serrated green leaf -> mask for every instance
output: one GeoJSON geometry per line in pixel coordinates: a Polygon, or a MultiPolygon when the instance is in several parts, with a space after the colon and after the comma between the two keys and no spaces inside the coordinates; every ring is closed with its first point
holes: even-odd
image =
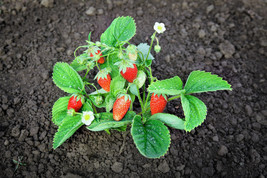
{"type": "Polygon", "coordinates": [[[161,121],[155,120],[149,120],[143,124],[141,120],[141,116],[137,115],[136,116],[133,120],[131,131],[132,136],[135,144],[137,148],[141,154],[148,158],[158,158],[166,154],[170,145],[170,134],[168,129],[161,121]]]}
{"type": "Polygon", "coordinates": [[[114,47],[118,45],[122,45],[128,41],[134,36],[136,31],[136,27],[135,22],[132,17],[126,16],[128,17],[119,17],[113,20],[113,21],[109,27],[107,29],[101,36],[100,41],[101,39],[101,43],[104,43],[109,46],[114,47]]]}
{"type": "MultiPolygon", "coordinates": [[[[149,51],[150,46],[146,43],[140,43],[137,47],[137,49],[144,55],[142,56],[141,54],[140,58],[141,56],[144,57],[144,59],[145,59],[149,51]]],[[[147,60],[151,60],[150,61],[154,59],[154,58],[150,52],[147,59],[147,60]]]]}
{"type": "Polygon", "coordinates": [[[62,97],[57,100],[54,104],[52,110],[52,121],[55,125],[59,126],[67,115],[67,110],[68,102],[71,96],[65,96],[67,97],[62,97]]]}
{"type": "Polygon", "coordinates": [[[63,143],[70,137],[74,134],[74,132],[78,130],[83,124],[81,120],[81,116],[79,115],[75,115],[77,116],[67,116],[59,127],[58,130],[55,135],[53,141],[53,149],[55,149],[61,145],[63,143]]]}
{"type": "Polygon", "coordinates": [[[85,53],[81,54],[82,55],[76,57],[72,62],[70,65],[74,70],[79,71],[85,70],[87,68],[86,65],[88,63],[86,63],[89,58],[89,57],[87,53],[85,53]]]}
{"type": "Polygon", "coordinates": [[[83,88],[83,84],[82,80],[80,76],[69,64],[61,62],[59,62],[55,64],[53,71],[53,80],[54,82],[59,88],[68,93],[76,93],[74,94],[81,93],[81,92],[83,88]]]}
{"type": "Polygon", "coordinates": [[[119,92],[124,89],[125,84],[126,80],[120,75],[118,75],[118,76],[112,79],[111,81],[110,88],[111,92],[115,97],[118,93],[119,92]]]}
{"type": "Polygon", "coordinates": [[[206,117],[207,113],[207,108],[205,104],[200,100],[196,97],[190,95],[186,95],[182,94],[181,97],[182,106],[184,111],[185,119],[185,129],[186,131],[190,131],[192,130],[203,123],[206,117]]]}
{"type": "Polygon", "coordinates": [[[191,72],[184,87],[186,94],[194,93],[198,93],[211,91],[222,90],[232,90],[231,87],[231,85],[226,81],[216,75],[211,74],[210,72],[200,71],[195,71],[191,72]]]}
{"type": "Polygon", "coordinates": [[[175,77],[168,79],[154,82],[148,87],[148,91],[152,93],[162,94],[173,95],[177,95],[182,93],[183,92],[182,87],[183,84],[181,80],[178,76],[175,76],[175,77]]]}
{"type": "Polygon", "coordinates": [[[124,126],[131,123],[133,119],[136,114],[136,113],[132,111],[128,111],[124,117],[121,121],[115,121],[113,118],[113,114],[111,113],[99,113],[98,117],[96,118],[95,119],[90,126],[89,126],[86,128],[92,131],[100,131],[108,129],[117,128],[124,126]]]}
{"type": "Polygon", "coordinates": [[[159,120],[165,124],[173,128],[177,129],[184,130],[185,125],[185,121],[178,117],[174,115],[165,113],[158,113],[153,115],[148,119],[155,120],[159,120]]]}
{"type": "Polygon", "coordinates": [[[108,95],[105,100],[106,106],[106,112],[110,112],[112,110],[114,102],[116,101],[116,98],[112,95],[108,95]]]}

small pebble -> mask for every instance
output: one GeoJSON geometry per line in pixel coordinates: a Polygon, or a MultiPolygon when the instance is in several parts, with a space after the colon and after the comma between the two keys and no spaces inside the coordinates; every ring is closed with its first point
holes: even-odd
{"type": "Polygon", "coordinates": [[[223,156],[227,154],[228,152],[228,150],[226,146],[222,145],[221,145],[218,151],[218,155],[223,156]]]}
{"type": "Polygon", "coordinates": [[[96,9],[94,7],[90,7],[85,13],[87,13],[85,14],[91,16],[95,15],[95,13],[96,9]]]}

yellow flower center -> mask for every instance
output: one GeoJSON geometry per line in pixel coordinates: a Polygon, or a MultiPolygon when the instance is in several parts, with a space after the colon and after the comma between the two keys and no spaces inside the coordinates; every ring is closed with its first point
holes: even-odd
{"type": "Polygon", "coordinates": [[[158,26],[158,30],[162,31],[160,30],[162,30],[162,26],[158,26]]]}
{"type": "Polygon", "coordinates": [[[87,113],[84,117],[84,118],[86,121],[90,119],[90,115],[88,114],[87,113]]]}

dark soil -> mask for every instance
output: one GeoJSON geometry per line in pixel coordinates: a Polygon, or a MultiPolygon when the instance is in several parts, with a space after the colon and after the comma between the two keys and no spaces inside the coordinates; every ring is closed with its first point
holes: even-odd
{"type": "MultiPolygon", "coordinates": [[[[177,0],[164,1],[160,0],[151,1],[115,0],[80,1],[76,0],[58,0],[50,7],[41,6],[41,0],[26,1],[5,0],[0,2],[0,72],[0,177],[7,177],[164,177],[258,177],[262,178],[267,177],[267,128],[267,96],[267,84],[266,80],[267,62],[267,0],[237,0],[233,1],[221,0],[191,0],[187,1],[177,0]],[[146,159],[137,150],[129,133],[126,138],[126,145],[121,155],[118,154],[123,142],[123,134],[114,130],[110,136],[105,132],[91,132],[82,127],[69,140],[56,150],[52,150],[52,142],[56,127],[51,121],[51,109],[55,101],[66,94],[53,84],[51,77],[53,65],[58,61],[70,62],[73,58],[73,50],[80,45],[84,44],[90,30],[94,41],[98,40],[101,34],[116,17],[130,15],[136,20],[137,28],[137,33],[132,42],[136,44],[143,42],[150,42],[150,36],[155,22],[165,22],[167,31],[159,37],[163,52],[154,55],[156,59],[153,63],[153,72],[160,80],[177,75],[185,80],[190,72],[194,70],[205,70],[221,76],[232,85],[233,91],[221,91],[198,95],[207,105],[208,113],[206,121],[199,127],[189,133],[182,131],[170,129],[172,141],[169,151],[165,156],[159,159],[146,159]],[[15,171],[16,164],[12,162],[23,155],[23,164],[15,171]],[[85,13],[91,6],[96,9],[90,16],[85,13]]],[[[165,113],[181,114],[180,102],[176,101],[168,103],[165,113]]]]}

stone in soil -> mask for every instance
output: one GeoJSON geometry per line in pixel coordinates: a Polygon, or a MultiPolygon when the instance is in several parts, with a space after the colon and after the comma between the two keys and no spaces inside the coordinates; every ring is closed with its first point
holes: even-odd
{"type": "Polygon", "coordinates": [[[49,7],[53,7],[54,1],[55,0],[42,0],[41,2],[41,6],[42,4],[43,6],[48,8],[49,7]]]}
{"type": "Polygon", "coordinates": [[[158,165],[158,170],[164,173],[166,173],[170,171],[169,165],[168,164],[166,160],[164,160],[162,164],[161,162],[159,166],[158,165]]]}
{"type": "Polygon", "coordinates": [[[115,162],[111,167],[111,168],[114,172],[119,173],[123,170],[123,164],[119,162],[115,162]]]}
{"type": "Polygon", "coordinates": [[[219,48],[221,52],[225,57],[227,59],[232,57],[232,56],[235,52],[235,47],[231,42],[227,41],[224,42],[220,44],[219,43],[219,48]]]}
{"type": "Polygon", "coordinates": [[[226,146],[222,145],[221,145],[218,151],[218,155],[223,156],[227,154],[228,152],[228,148],[226,146]]]}
{"type": "Polygon", "coordinates": [[[95,15],[96,9],[94,7],[90,7],[85,13],[87,13],[85,14],[91,16],[95,15]]]}

